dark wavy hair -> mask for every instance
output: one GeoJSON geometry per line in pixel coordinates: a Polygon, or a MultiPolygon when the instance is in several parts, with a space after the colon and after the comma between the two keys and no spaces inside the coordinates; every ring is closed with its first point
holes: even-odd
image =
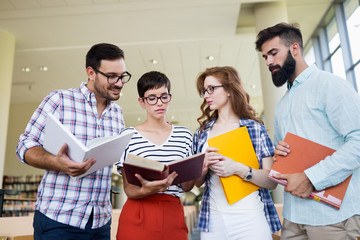
{"type": "Polygon", "coordinates": [[[258,33],[256,43],[255,41],[256,48],[260,53],[262,50],[262,45],[267,41],[273,39],[273,38],[278,36],[284,43],[287,47],[290,47],[294,42],[298,43],[302,51],[303,51],[303,44],[302,35],[300,30],[297,24],[280,23],[270,27],[264,29],[258,33]]]}
{"type": "MultiPolygon", "coordinates": [[[[230,92],[230,100],[233,111],[237,114],[239,118],[244,119],[251,119],[263,124],[262,120],[256,117],[256,112],[250,104],[250,96],[245,90],[243,86],[239,75],[235,68],[228,66],[223,67],[217,67],[207,68],[204,72],[200,73],[197,79],[197,88],[199,95],[204,88],[204,81],[207,76],[212,76],[218,79],[221,83],[226,91],[230,92]]],[[[203,130],[210,121],[218,117],[218,110],[211,110],[204,98],[204,100],[200,107],[202,114],[197,120],[200,125],[200,130],[203,130]]]]}

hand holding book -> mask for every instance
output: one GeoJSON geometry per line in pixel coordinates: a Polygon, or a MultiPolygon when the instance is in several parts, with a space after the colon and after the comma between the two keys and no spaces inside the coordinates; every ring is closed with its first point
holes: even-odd
{"type": "Polygon", "coordinates": [[[304,172],[297,172],[299,173],[283,174],[277,174],[272,177],[279,179],[280,180],[285,180],[287,183],[285,187],[285,191],[290,193],[295,196],[302,198],[306,198],[310,196],[315,189],[311,182],[308,178],[304,172]]]}
{"type": "Polygon", "coordinates": [[[274,155],[273,160],[276,161],[276,157],[277,155],[284,156],[288,156],[286,155],[290,152],[290,148],[289,144],[283,141],[279,141],[277,147],[276,145],[276,149],[274,151],[274,155]]]}
{"type": "MultiPolygon", "coordinates": [[[[209,146],[215,148],[219,149],[218,153],[235,161],[251,167],[254,169],[259,169],[259,165],[256,154],[251,141],[248,131],[246,127],[241,127],[209,139],[208,140],[209,146]]],[[[227,177],[219,177],[226,197],[229,204],[233,204],[243,198],[255,191],[259,189],[260,187],[242,179],[236,175],[232,175],[227,177]]]]}
{"type": "MultiPolygon", "coordinates": [[[[68,158],[68,159],[81,164],[72,163],[72,165],[81,168],[82,165],[86,165],[86,171],[85,173],[82,168],[81,173],[70,174],[74,180],[88,175],[113,164],[120,159],[131,138],[133,133],[122,135],[109,136],[91,139],[85,146],[81,140],[79,139],[64,125],[52,114],[48,113],[46,120],[44,140],[43,148],[48,152],[56,156],[61,155],[64,161],[68,158]]],[[[66,164],[63,162],[58,164],[66,164]]]]}
{"type": "Polygon", "coordinates": [[[73,178],[77,178],[76,177],[86,173],[96,162],[95,158],[84,159],[86,160],[79,162],[71,160],[69,156],[69,148],[66,142],[61,147],[59,151],[56,156],[56,160],[55,162],[57,165],[59,170],[67,174],[73,178]]]}
{"type": "MultiPolygon", "coordinates": [[[[286,191],[297,197],[305,198],[310,197],[311,193],[315,190],[310,180],[309,180],[304,172],[298,172],[300,173],[284,174],[276,174],[272,176],[280,181],[286,181],[285,191],[286,191]]],[[[289,144],[283,141],[279,141],[274,152],[274,161],[276,161],[276,157],[277,155],[282,156],[287,156],[290,152],[290,148],[289,144]]]]}
{"type": "Polygon", "coordinates": [[[343,199],[352,175],[339,184],[320,191],[313,191],[309,193],[310,188],[313,187],[310,181],[306,176],[304,172],[307,169],[313,166],[328,156],[332,155],[335,151],[335,150],[309,140],[290,133],[287,133],[283,142],[280,141],[278,146],[276,146],[275,155],[276,153],[275,161],[269,174],[269,178],[285,186],[289,185],[289,188],[285,188],[285,190],[296,196],[314,198],[312,199],[326,203],[338,209],[340,208],[343,199]],[[297,179],[293,178],[292,176],[301,176],[297,179]],[[294,186],[293,181],[298,182],[294,186]],[[292,147],[290,151],[289,145],[292,147]]]}
{"type": "Polygon", "coordinates": [[[228,177],[233,175],[237,175],[241,177],[241,175],[237,173],[244,171],[245,168],[244,176],[248,171],[249,170],[248,166],[247,166],[240,162],[238,162],[228,157],[223,156],[222,154],[217,153],[215,154],[219,154],[218,159],[219,159],[217,162],[210,165],[210,168],[217,176],[222,177],[228,177]]]}
{"type": "Polygon", "coordinates": [[[174,180],[173,178],[172,184],[178,184],[199,178],[201,176],[205,154],[201,153],[183,159],[175,160],[169,164],[165,164],[157,161],[130,154],[127,157],[124,163],[123,167],[126,174],[127,181],[133,185],[142,186],[142,184],[139,180],[139,178],[135,176],[135,174],[140,175],[142,179],[145,179],[149,181],[160,180],[166,179],[168,175],[174,172],[178,175],[174,180]]]}
{"type": "Polygon", "coordinates": [[[155,193],[162,192],[166,191],[172,184],[174,180],[178,175],[176,172],[171,172],[166,178],[158,180],[148,180],[142,177],[141,174],[137,173],[136,172],[134,176],[138,179],[139,183],[140,181],[140,186],[151,191],[155,193]]]}

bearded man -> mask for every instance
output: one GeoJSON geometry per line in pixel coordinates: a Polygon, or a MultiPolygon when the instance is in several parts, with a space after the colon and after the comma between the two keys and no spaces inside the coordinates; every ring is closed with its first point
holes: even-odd
{"type": "Polygon", "coordinates": [[[277,178],[286,179],[288,183],[285,188],[283,213],[284,221],[280,239],[295,240],[308,240],[329,239],[335,240],[354,239],[360,235],[360,101],[359,95],[348,82],[333,74],[319,70],[315,65],[307,66],[303,54],[303,44],[301,30],[292,24],[281,23],[258,32],[256,44],[256,49],[261,52],[272,75],[274,85],[279,87],[286,83],[288,90],[276,106],[274,123],[276,148],[275,155],[286,156],[291,150],[290,146],[283,141],[287,131],[331,148],[336,149],[335,153],[302,172],[290,174],[279,174],[277,178]],[[338,210],[320,202],[309,199],[311,193],[314,189],[318,191],[339,184],[352,174],[352,177],[340,209],[338,210]]]}

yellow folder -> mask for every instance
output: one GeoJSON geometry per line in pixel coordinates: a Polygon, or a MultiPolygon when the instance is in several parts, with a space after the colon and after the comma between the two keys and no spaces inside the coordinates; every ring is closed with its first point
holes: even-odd
{"type": "MultiPolygon", "coordinates": [[[[246,127],[241,127],[236,129],[209,139],[208,138],[208,143],[210,147],[214,147],[219,149],[219,153],[234,160],[235,161],[243,163],[244,165],[252,167],[254,169],[259,169],[259,165],[248,131],[246,127]]],[[[260,187],[242,179],[238,175],[233,175],[228,177],[220,177],[220,178],[225,195],[229,204],[233,204],[244,197],[259,189],[260,187]]]]}

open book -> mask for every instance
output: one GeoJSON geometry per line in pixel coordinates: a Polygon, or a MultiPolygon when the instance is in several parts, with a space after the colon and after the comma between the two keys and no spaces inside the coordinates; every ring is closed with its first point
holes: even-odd
{"type": "Polygon", "coordinates": [[[157,180],[161,180],[167,177],[171,173],[174,171],[179,175],[173,181],[172,185],[178,184],[199,178],[201,176],[205,154],[201,153],[185,158],[173,161],[173,162],[165,164],[157,161],[130,154],[127,157],[123,165],[126,176],[128,183],[139,186],[141,186],[140,182],[135,176],[136,173],[140,174],[143,178],[150,181],[157,180]]]}
{"type": "Polygon", "coordinates": [[[56,156],[64,143],[68,144],[68,154],[70,159],[77,162],[81,162],[90,158],[96,158],[96,163],[85,173],[74,178],[80,178],[113,164],[119,161],[133,134],[131,133],[124,135],[119,135],[106,137],[96,138],[88,142],[87,147],[78,139],[58,120],[52,114],[48,113],[46,121],[45,130],[44,142],[43,146],[45,150],[56,156]]]}
{"type": "MultiPolygon", "coordinates": [[[[259,163],[254,149],[246,126],[244,126],[209,139],[208,138],[208,143],[210,147],[218,148],[220,153],[224,156],[233,159],[234,161],[243,163],[244,165],[252,167],[254,169],[259,169],[259,163]]],[[[232,204],[259,189],[260,187],[250,182],[246,181],[242,179],[237,175],[233,175],[226,177],[219,177],[228,203],[232,204]]]]}
{"type": "MultiPolygon", "coordinates": [[[[285,186],[288,184],[286,180],[274,178],[274,175],[281,173],[283,174],[290,173],[302,172],[316,164],[327,157],[333,154],[335,150],[309,140],[298,136],[291,133],[287,133],[284,140],[291,148],[290,153],[286,156],[277,156],[268,177],[277,182],[285,186]]],[[[310,196],[312,199],[326,203],[338,209],[340,208],[343,199],[352,175],[350,175],[346,180],[339,184],[325,189],[321,191],[314,191],[310,196]]]]}

